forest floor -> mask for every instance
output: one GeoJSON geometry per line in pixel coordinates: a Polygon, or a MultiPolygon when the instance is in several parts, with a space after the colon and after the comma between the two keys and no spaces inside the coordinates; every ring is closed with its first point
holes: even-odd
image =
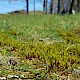
{"type": "Polygon", "coordinates": [[[67,14],[63,16],[59,15],[51,15],[49,14],[45,15],[39,14],[41,15],[35,15],[17,14],[8,14],[6,15],[0,15],[0,80],[79,80],[80,78],[80,14],[70,15],[67,14]]]}

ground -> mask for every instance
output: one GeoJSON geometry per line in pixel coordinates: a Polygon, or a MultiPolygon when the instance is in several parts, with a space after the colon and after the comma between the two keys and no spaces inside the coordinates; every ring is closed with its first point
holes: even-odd
{"type": "Polygon", "coordinates": [[[80,78],[80,14],[70,15],[67,14],[63,16],[59,15],[49,15],[51,14],[46,15],[38,14],[40,15],[35,15],[17,14],[9,14],[5,15],[0,15],[0,75],[1,77],[14,78],[19,78],[17,80],[21,79],[24,80],[28,79],[33,80],[61,80],[59,79],[64,80],[64,79],[71,80],[75,80],[80,78]]]}

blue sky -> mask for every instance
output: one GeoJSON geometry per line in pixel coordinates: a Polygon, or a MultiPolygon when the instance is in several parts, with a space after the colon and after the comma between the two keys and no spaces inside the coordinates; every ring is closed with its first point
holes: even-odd
{"type": "MultiPolygon", "coordinates": [[[[0,14],[4,14],[8,12],[10,12],[16,10],[26,10],[26,7],[25,0],[14,1],[14,0],[13,1],[9,3],[9,1],[7,0],[0,0],[0,14]]],[[[43,10],[42,3],[43,2],[39,2],[42,0],[36,0],[36,10],[43,10]]],[[[35,0],[29,0],[29,10],[32,11],[33,11],[33,1],[35,0]]]]}

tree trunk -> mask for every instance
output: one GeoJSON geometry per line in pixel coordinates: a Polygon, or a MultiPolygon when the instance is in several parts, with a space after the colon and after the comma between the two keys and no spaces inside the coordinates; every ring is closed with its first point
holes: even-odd
{"type": "Polygon", "coordinates": [[[26,0],[26,10],[28,16],[29,13],[29,0],[26,0]]]}
{"type": "Polygon", "coordinates": [[[54,13],[53,12],[53,0],[50,0],[50,14],[54,13]]]}
{"type": "Polygon", "coordinates": [[[34,1],[34,15],[35,13],[35,0],[34,1]]]}
{"type": "Polygon", "coordinates": [[[72,10],[74,2],[73,0],[65,0],[63,3],[63,10],[61,12],[62,15],[68,12],[69,10],[69,13],[72,13],[72,10]]]}
{"type": "Polygon", "coordinates": [[[43,13],[46,13],[47,15],[47,0],[43,0],[43,13]]]}
{"type": "Polygon", "coordinates": [[[45,11],[47,15],[47,2],[49,1],[46,0],[46,5],[45,3],[46,9],[46,11],[45,11]]]}
{"type": "Polygon", "coordinates": [[[53,0],[53,14],[57,14],[58,12],[58,0],[53,0]]]}
{"type": "Polygon", "coordinates": [[[43,15],[45,12],[45,0],[43,0],[43,15]]]}
{"type": "Polygon", "coordinates": [[[58,0],[58,15],[60,12],[60,0],[58,0]]]}
{"type": "Polygon", "coordinates": [[[79,13],[80,10],[80,0],[77,0],[77,7],[79,13]]]}
{"type": "Polygon", "coordinates": [[[72,14],[72,10],[74,3],[75,0],[72,0],[69,11],[69,14],[72,14]]]}

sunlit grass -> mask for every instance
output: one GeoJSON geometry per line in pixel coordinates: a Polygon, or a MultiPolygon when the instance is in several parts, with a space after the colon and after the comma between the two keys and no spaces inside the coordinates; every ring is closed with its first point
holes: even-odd
{"type": "Polygon", "coordinates": [[[80,14],[72,15],[63,15],[65,16],[57,15],[49,15],[51,14],[45,15],[36,15],[16,14],[10,15],[10,14],[8,15],[0,16],[0,48],[1,54],[4,54],[4,50],[6,53],[6,55],[10,55],[14,53],[17,56],[23,57],[21,58],[24,59],[36,58],[42,61],[44,62],[42,63],[46,63],[47,70],[50,66],[53,70],[53,67],[55,67],[55,69],[61,71],[59,70],[71,69],[78,68],[80,61],[80,27],[80,14]]]}

